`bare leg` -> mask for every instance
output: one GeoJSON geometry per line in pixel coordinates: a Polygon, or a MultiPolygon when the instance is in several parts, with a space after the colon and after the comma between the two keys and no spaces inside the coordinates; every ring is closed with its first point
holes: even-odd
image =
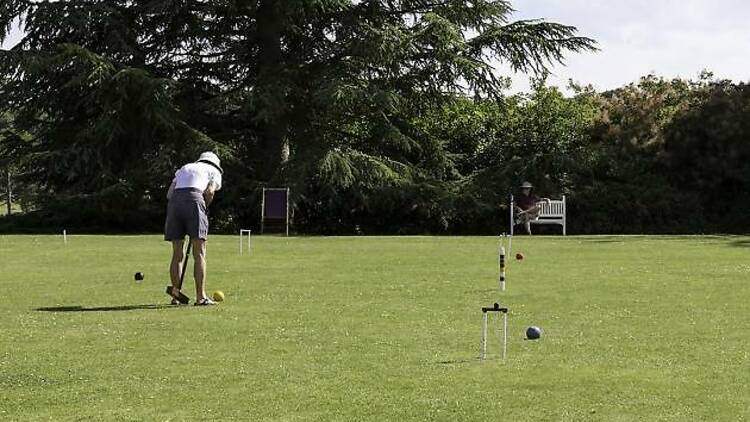
{"type": "Polygon", "coordinates": [[[191,239],[194,259],[194,274],[196,289],[196,301],[200,301],[207,298],[205,290],[206,264],[206,247],[205,240],[199,239],[191,239]]]}
{"type": "Polygon", "coordinates": [[[535,206],[526,210],[522,210],[517,213],[517,219],[516,224],[520,224],[524,225],[527,234],[531,235],[530,221],[538,219],[540,211],[539,206],[535,206]]]}
{"type": "Polygon", "coordinates": [[[515,206],[514,215],[514,220],[513,224],[516,225],[522,224],[525,220],[526,216],[525,211],[523,210],[519,207],[515,206]]]}
{"type": "Polygon", "coordinates": [[[183,265],[184,254],[183,249],[184,240],[179,240],[177,241],[172,241],[173,250],[172,259],[170,265],[170,274],[171,282],[173,287],[173,291],[172,296],[175,297],[179,291],[179,282],[183,265]]]}

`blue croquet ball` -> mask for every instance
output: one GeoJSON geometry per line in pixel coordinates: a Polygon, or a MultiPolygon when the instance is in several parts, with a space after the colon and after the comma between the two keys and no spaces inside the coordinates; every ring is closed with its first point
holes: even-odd
{"type": "Polygon", "coordinates": [[[542,333],[542,329],[536,326],[532,326],[528,328],[527,327],[526,333],[527,339],[534,340],[538,339],[541,337],[542,333]]]}

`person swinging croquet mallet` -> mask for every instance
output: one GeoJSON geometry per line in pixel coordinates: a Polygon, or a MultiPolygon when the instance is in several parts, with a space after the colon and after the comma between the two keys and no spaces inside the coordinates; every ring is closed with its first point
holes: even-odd
{"type": "Polygon", "coordinates": [[[185,235],[189,236],[194,260],[194,275],[196,291],[196,307],[217,304],[207,296],[205,289],[206,267],[206,244],[209,226],[207,208],[213,200],[215,193],[221,189],[223,170],[218,156],[212,152],[203,152],[196,162],[186,164],[177,171],[167,193],[168,204],[165,225],[165,240],[172,242],[172,257],[170,265],[170,277],[172,285],[172,304],[178,304],[180,278],[182,270],[184,254],[183,246],[185,235]]]}

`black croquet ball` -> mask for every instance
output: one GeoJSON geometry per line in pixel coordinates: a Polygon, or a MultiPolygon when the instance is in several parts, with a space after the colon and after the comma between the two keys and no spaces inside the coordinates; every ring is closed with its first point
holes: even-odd
{"type": "Polygon", "coordinates": [[[141,272],[136,272],[134,276],[134,278],[136,281],[140,281],[144,279],[144,274],[141,272]]]}
{"type": "Polygon", "coordinates": [[[536,326],[532,326],[528,328],[527,327],[526,333],[527,339],[531,340],[535,340],[540,338],[542,334],[542,329],[536,326]]]}

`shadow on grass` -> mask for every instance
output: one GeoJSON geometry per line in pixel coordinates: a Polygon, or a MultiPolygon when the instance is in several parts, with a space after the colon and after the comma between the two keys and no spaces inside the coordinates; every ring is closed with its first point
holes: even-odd
{"type": "Polygon", "coordinates": [[[442,365],[458,365],[479,362],[483,362],[481,361],[483,360],[478,357],[474,357],[476,358],[468,358],[451,360],[447,360],[436,362],[437,364],[442,365]]]}
{"type": "Polygon", "coordinates": [[[750,247],[750,238],[744,238],[742,239],[732,240],[729,244],[730,246],[735,247],[750,247]]]}
{"type": "Polygon", "coordinates": [[[492,293],[496,293],[500,290],[497,288],[494,288],[490,289],[477,289],[468,291],[465,293],[472,294],[481,294],[492,293]]]}
{"type": "Polygon", "coordinates": [[[583,243],[623,243],[627,240],[623,236],[609,235],[601,235],[585,236],[585,235],[577,239],[577,240],[583,243]]]}
{"type": "Polygon", "coordinates": [[[651,240],[657,240],[678,241],[691,243],[702,248],[709,241],[737,247],[750,247],[750,239],[745,235],[705,235],[701,234],[671,235],[662,235],[658,234],[650,235],[636,235],[603,235],[581,236],[578,240],[583,243],[624,243],[634,239],[651,240]]]}
{"type": "Polygon", "coordinates": [[[138,305],[111,306],[101,307],[85,307],[76,305],[72,306],[41,307],[35,309],[36,311],[47,312],[99,312],[122,311],[145,310],[153,310],[173,308],[178,308],[179,306],[164,304],[142,304],[138,305]]]}

